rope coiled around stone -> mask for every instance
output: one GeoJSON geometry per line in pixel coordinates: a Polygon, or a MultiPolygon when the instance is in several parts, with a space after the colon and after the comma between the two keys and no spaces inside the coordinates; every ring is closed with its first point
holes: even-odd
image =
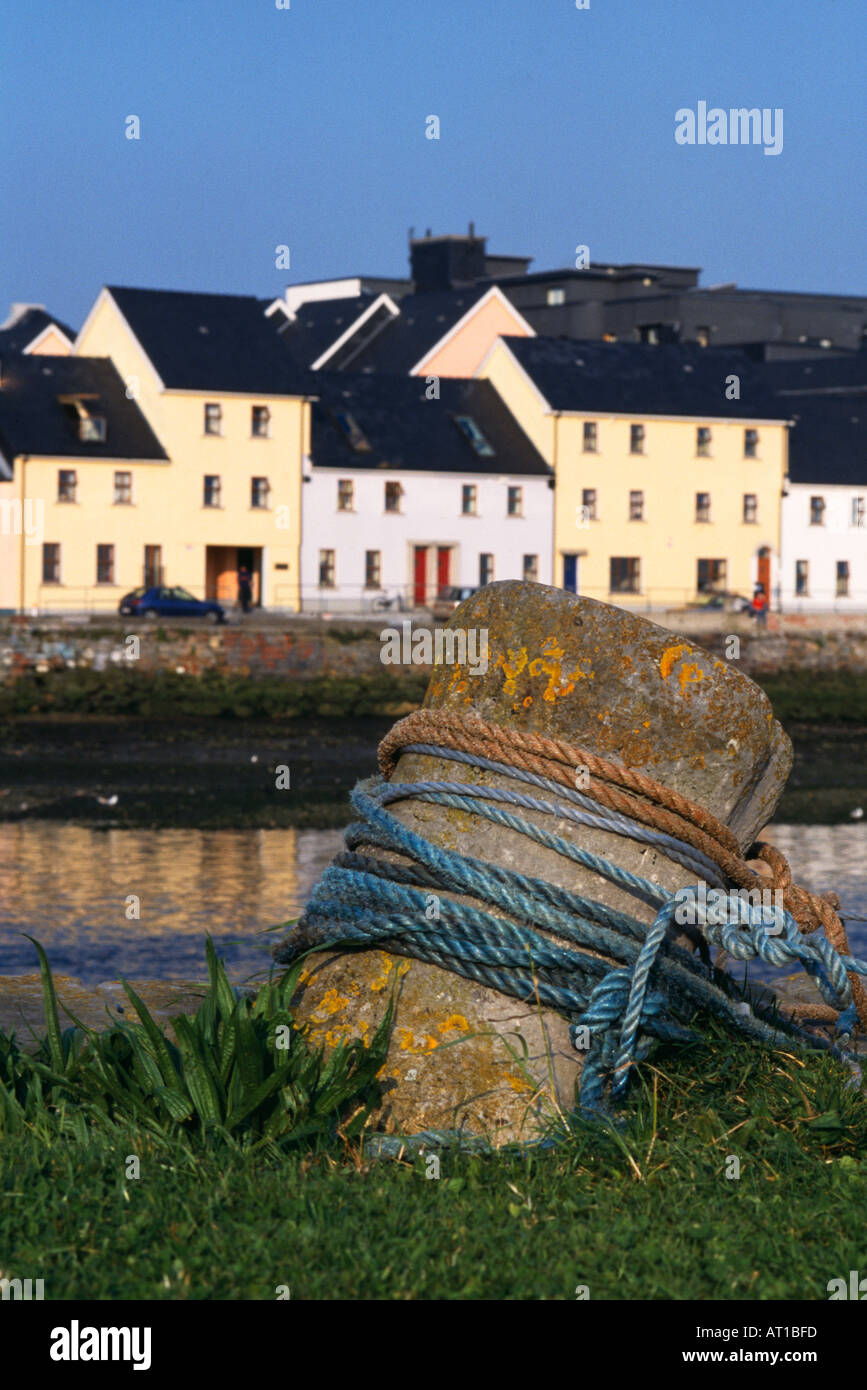
{"type": "MultiPolygon", "coordinates": [[[[400,751],[417,751],[490,767],[564,797],[562,802],[542,800],[523,791],[444,782],[395,783],[378,777],[358,784],[350,798],[361,819],[346,831],[346,850],[318,881],[301,922],[276,957],[287,961],[305,949],[343,942],[384,949],[428,961],[519,999],[561,1012],[577,1029],[588,1029],[591,1041],[581,1074],[582,1109],[600,1111],[608,1084],[614,1101],[622,1095],[634,1063],[645,1058],[653,1040],[687,1040],[697,1036],[684,1025],[702,1009],[755,1040],[778,1046],[794,1041],[840,1053],[831,1043],[778,1016],[771,1003],[735,1001],[707,965],[670,938],[678,902],[688,898],[705,939],[739,960],[759,958],[775,966],[800,964],[812,975],[840,1031],[850,1032],[856,1018],[852,982],[867,968],[823,936],[809,942],[789,909],[756,908],[738,899],[737,920],[715,924],[702,907],[698,887],[673,894],[505,808],[512,805],[559,818],[631,834],[644,828],[644,839],[688,863],[700,855],[709,881],[737,859],[740,878],[754,888],[763,885],[742,858],[733,834],[702,809],[645,776],[559,742],[431,711],[420,711],[397,724],[379,748],[382,770],[392,773],[400,751]],[[521,833],[605,877],[659,910],[652,925],[551,883],[435,846],[385,809],[401,799],[427,800],[481,816],[521,833]],[[589,768],[595,813],[587,813],[585,797],[563,791],[578,765],[589,768]],[[436,899],[436,913],[429,914],[431,890],[461,895],[462,901],[436,899]],[[384,850],[400,856],[397,863],[362,851],[384,850]],[[656,801],[664,803],[654,825],[656,801]]],[[[782,880],[789,866],[774,850],[770,870],[782,880]]]]}

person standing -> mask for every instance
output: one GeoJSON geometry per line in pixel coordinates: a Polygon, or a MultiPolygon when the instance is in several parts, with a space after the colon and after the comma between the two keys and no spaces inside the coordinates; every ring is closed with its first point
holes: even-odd
{"type": "Polygon", "coordinates": [[[238,601],[244,614],[248,613],[252,603],[252,580],[251,575],[246,566],[242,566],[238,572],[238,601]]]}
{"type": "Polygon", "coordinates": [[[751,603],[751,612],[757,623],[765,629],[767,625],[768,599],[763,585],[756,585],[751,603]]]}

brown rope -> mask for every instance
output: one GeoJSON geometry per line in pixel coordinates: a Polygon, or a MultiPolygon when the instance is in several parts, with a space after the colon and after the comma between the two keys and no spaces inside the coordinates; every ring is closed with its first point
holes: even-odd
{"type": "MultiPolygon", "coordinates": [[[[462,715],[443,710],[419,709],[397,723],[379,745],[379,764],[384,777],[390,778],[403,749],[409,744],[429,743],[487,757],[535,773],[574,790],[576,770],[586,766],[590,785],[581,788],[602,805],[694,846],[716,864],[726,878],[740,888],[754,889],[767,880],[745,861],[733,832],[706,809],[641,772],[611,762],[587,750],[548,737],[488,723],[472,715],[462,715]]],[[[840,905],[835,893],[816,895],[793,883],[791,871],[783,853],[764,842],[758,850],[758,862],[768,866],[772,887],[782,891],[784,905],[806,934],[821,928],[839,954],[850,954],[846,930],[835,909],[840,905]]],[[[848,972],[853,998],[861,1025],[867,1028],[867,993],[858,975],[848,972]]],[[[817,1018],[828,1006],[795,1006],[817,1018]]]]}

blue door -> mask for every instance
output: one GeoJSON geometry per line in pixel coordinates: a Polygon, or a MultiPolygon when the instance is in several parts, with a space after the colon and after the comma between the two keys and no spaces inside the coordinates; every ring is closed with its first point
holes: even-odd
{"type": "Polygon", "coordinates": [[[563,586],[565,590],[577,593],[577,563],[578,557],[574,554],[563,554],[563,586]]]}

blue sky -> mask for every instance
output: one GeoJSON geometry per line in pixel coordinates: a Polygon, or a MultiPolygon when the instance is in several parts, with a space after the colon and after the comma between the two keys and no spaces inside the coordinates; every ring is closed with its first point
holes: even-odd
{"type": "Polygon", "coordinates": [[[493,253],[533,255],[533,269],[573,264],[576,245],[589,245],[591,259],[701,265],[705,284],[736,280],[741,286],[862,293],[865,222],[863,0],[594,0],[580,12],[572,0],[294,0],[282,11],[270,0],[26,0],[0,16],[0,174],[2,178],[0,319],[13,299],[42,302],[78,327],[102,283],[278,295],[285,283],[354,273],[407,274],[407,231],[463,232],[471,218],[493,253]],[[680,146],[674,141],[675,111],[703,100],[712,105],[784,108],[784,148],[776,158],[753,146],[680,146]],[[291,271],[275,268],[275,246],[290,246],[291,271]],[[425,118],[439,116],[441,140],[425,140],[425,118]],[[127,116],[141,118],[141,140],[125,139],[127,116]]]}

